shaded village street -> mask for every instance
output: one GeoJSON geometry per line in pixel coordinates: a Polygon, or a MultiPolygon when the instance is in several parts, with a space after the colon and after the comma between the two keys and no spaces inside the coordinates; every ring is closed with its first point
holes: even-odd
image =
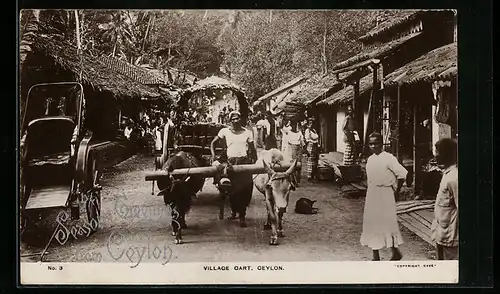
{"type": "MultiPolygon", "coordinates": [[[[69,240],[61,245],[54,239],[43,261],[52,262],[126,262],[133,266],[146,262],[227,262],[262,261],[355,261],[371,259],[371,249],[360,246],[359,239],[361,234],[364,199],[350,199],[342,197],[338,186],[329,182],[320,182],[313,184],[302,181],[300,187],[291,193],[289,207],[284,219],[285,238],[280,239],[280,246],[268,246],[270,231],[262,230],[267,215],[262,195],[254,189],[254,195],[247,213],[248,228],[240,228],[237,221],[218,220],[217,191],[212,182],[212,178],[207,179],[203,191],[199,193],[187,218],[188,229],[184,230],[184,244],[176,246],[170,233],[170,214],[161,197],[151,195],[151,182],[144,181],[144,172],[154,170],[153,157],[142,155],[136,155],[104,172],[101,181],[102,187],[102,207],[100,228],[95,234],[88,236],[83,235],[69,240]],[[301,197],[306,197],[317,201],[314,206],[320,209],[317,215],[301,215],[294,212],[295,201],[301,197]],[[137,249],[147,247],[151,250],[140,258],[137,249]],[[157,258],[153,257],[152,251],[157,248],[157,258]],[[163,255],[159,257],[160,250],[163,255]]],[[[434,258],[433,248],[405,228],[401,227],[404,243],[401,247],[404,260],[426,260],[434,258]]],[[[21,245],[21,255],[42,251],[46,241],[34,248],[28,248],[26,243],[21,245]]],[[[52,226],[40,240],[47,240],[54,231],[52,226]]],[[[22,261],[37,262],[39,257],[21,257],[22,261]]],[[[389,260],[390,251],[381,251],[382,260],[389,260]]],[[[227,204],[226,217],[229,209],[227,204]]]]}

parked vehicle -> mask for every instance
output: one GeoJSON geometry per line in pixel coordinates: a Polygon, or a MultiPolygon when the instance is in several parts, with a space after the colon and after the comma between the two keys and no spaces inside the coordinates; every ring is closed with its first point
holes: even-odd
{"type": "Polygon", "coordinates": [[[97,154],[94,149],[92,131],[86,129],[84,110],[85,102],[82,84],[75,82],[52,83],[36,84],[29,89],[26,100],[24,116],[21,127],[20,156],[20,216],[21,234],[25,228],[37,219],[40,212],[50,209],[62,209],[71,207],[71,219],[80,219],[80,206],[84,207],[87,219],[93,233],[98,229],[101,204],[101,187],[99,183],[99,164],[97,154]]]}

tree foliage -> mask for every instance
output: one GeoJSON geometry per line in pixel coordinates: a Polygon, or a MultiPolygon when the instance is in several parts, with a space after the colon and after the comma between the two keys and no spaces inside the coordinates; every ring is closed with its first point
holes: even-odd
{"type": "MultiPolygon", "coordinates": [[[[78,11],[82,49],[96,56],[103,54],[123,59],[138,65],[146,64],[158,69],[172,67],[193,72],[201,78],[213,75],[222,75],[230,78],[246,89],[249,97],[253,100],[308,70],[326,73],[335,64],[359,52],[362,48],[358,38],[376,25],[377,21],[391,17],[391,11],[361,10],[349,11],[335,10],[325,11],[247,10],[185,10],[156,11],[102,10],[82,10],[78,11]]],[[[76,25],[74,11],[68,10],[41,10],[40,15],[26,12],[21,19],[21,29],[29,24],[30,31],[35,32],[33,24],[39,23],[45,32],[75,43],[76,25]]]]}

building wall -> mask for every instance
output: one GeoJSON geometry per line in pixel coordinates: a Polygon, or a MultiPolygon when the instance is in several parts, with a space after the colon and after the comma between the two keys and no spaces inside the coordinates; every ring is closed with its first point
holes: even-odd
{"type": "Polygon", "coordinates": [[[363,134],[360,134],[364,137],[362,138],[366,138],[367,133],[368,119],[368,109],[364,109],[363,112],[363,134]]]}
{"type": "Polygon", "coordinates": [[[335,110],[332,110],[331,107],[328,107],[319,112],[319,128],[320,142],[323,152],[327,153],[332,151],[336,151],[336,147],[337,143],[336,141],[337,133],[336,114],[335,110]]]}

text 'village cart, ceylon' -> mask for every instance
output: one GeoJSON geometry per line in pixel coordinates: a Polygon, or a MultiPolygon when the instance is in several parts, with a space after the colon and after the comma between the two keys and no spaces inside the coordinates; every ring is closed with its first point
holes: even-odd
{"type": "MultiPolygon", "coordinates": [[[[176,227],[179,229],[185,227],[184,214],[189,205],[184,202],[190,202],[190,198],[202,189],[206,178],[214,177],[222,180],[214,182],[219,191],[219,219],[223,219],[225,203],[232,188],[233,183],[228,180],[228,173],[240,173],[261,174],[266,173],[263,165],[259,163],[232,166],[224,160],[226,147],[223,141],[215,146],[216,158],[216,164],[210,164],[211,151],[210,150],[211,142],[222,128],[228,126],[219,120],[220,112],[223,108],[236,110],[240,112],[243,126],[246,126],[250,110],[243,89],[222,78],[211,77],[206,79],[199,81],[189,88],[180,93],[175,110],[173,126],[165,126],[163,154],[155,159],[155,171],[149,172],[145,175],[145,181],[153,181],[153,195],[155,180],[160,191],[157,196],[163,196],[166,204],[172,207],[172,218],[173,236],[177,233],[176,227]]],[[[276,171],[285,171],[293,164],[285,164],[272,168],[276,171]]],[[[182,243],[180,236],[174,240],[176,244],[182,243]]]]}

